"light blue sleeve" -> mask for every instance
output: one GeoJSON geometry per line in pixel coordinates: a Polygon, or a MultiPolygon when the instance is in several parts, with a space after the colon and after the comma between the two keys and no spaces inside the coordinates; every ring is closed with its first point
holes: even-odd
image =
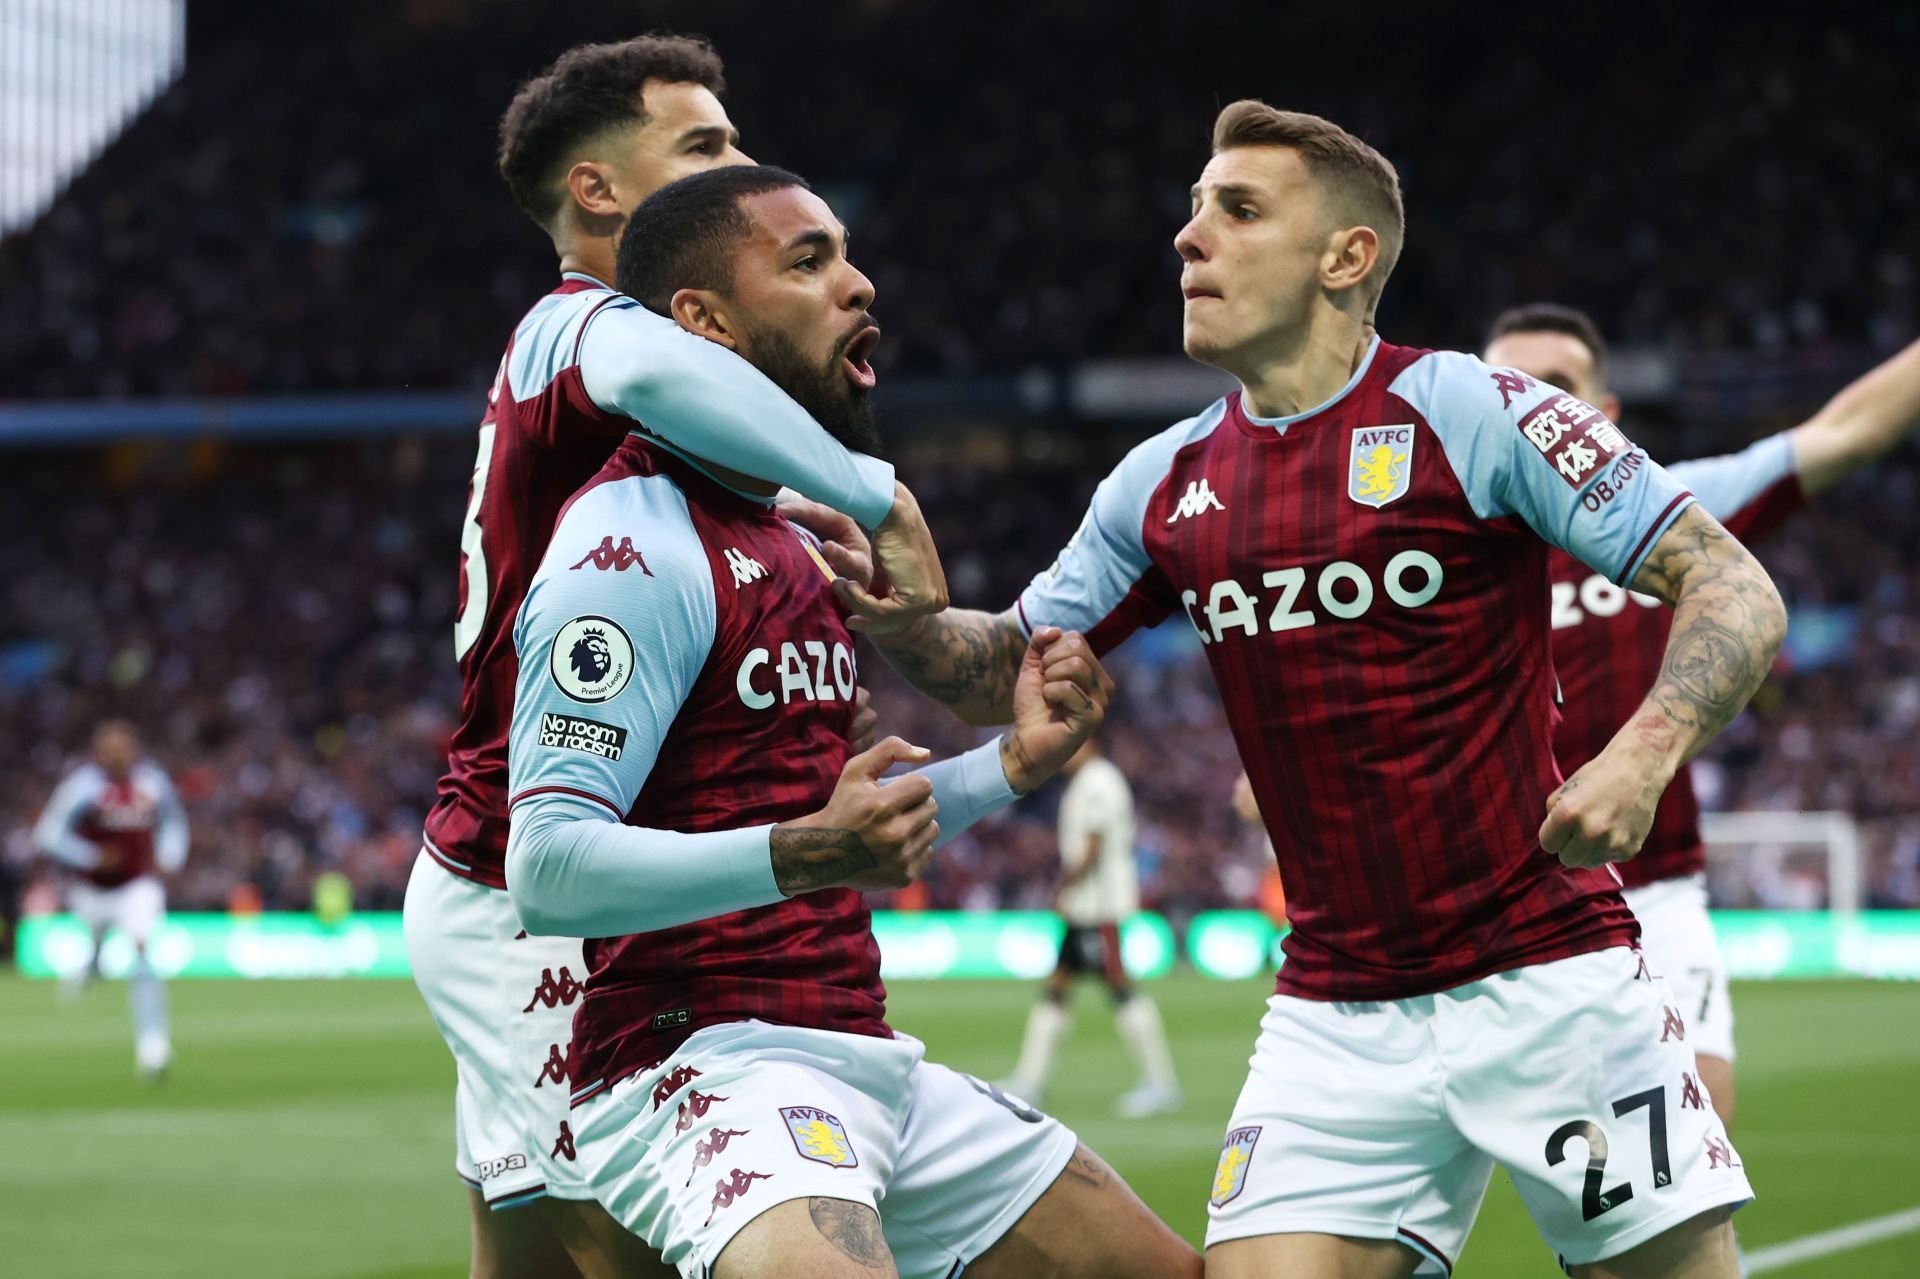
{"type": "Polygon", "coordinates": [[[156,767],[153,771],[157,808],[157,822],[154,846],[155,863],[162,872],[170,874],[178,872],[185,864],[190,834],[186,813],[177,790],[165,773],[156,767]]]}
{"type": "Polygon", "coordinates": [[[701,834],[655,831],[623,824],[711,650],[717,620],[711,569],[680,492],[665,476],[646,476],[601,485],[580,497],[561,521],[519,614],[515,635],[520,664],[509,744],[510,829],[506,865],[509,892],[523,924],[530,933],[593,937],[651,931],[781,900],[771,872],[768,826],[701,834]],[[641,561],[619,573],[597,569],[589,555],[609,529],[631,532],[644,549],[641,561]]]}
{"type": "Polygon", "coordinates": [[[1016,615],[1029,635],[1035,627],[1050,625],[1086,633],[1111,616],[1151,567],[1144,543],[1143,522],[1152,496],[1166,476],[1179,449],[1219,426],[1225,411],[1224,399],[1199,416],[1182,422],[1134,447],[1098,486],[1080,526],[1049,568],[1036,575],[1018,598],[1016,615]]]}
{"type": "Polygon", "coordinates": [[[1735,521],[1744,509],[1797,470],[1790,433],[1782,432],[1761,440],[1738,453],[1681,462],[1670,468],[1675,479],[1688,486],[1709,513],[1724,525],[1735,521]]]}
{"type": "MultiPolygon", "coordinates": [[[[785,486],[845,512],[870,529],[886,520],[894,503],[894,469],[888,462],[846,449],[758,368],[725,348],[694,335],[625,296],[579,294],[605,303],[582,309],[575,324],[586,326],[577,338],[579,367],[587,395],[602,409],[634,419],[647,434],[696,466],[705,460],[745,475],[785,486]]],[[[565,349],[574,332],[558,336],[559,349],[565,349]]]]}
{"type": "Polygon", "coordinates": [[[1020,797],[1008,783],[1000,757],[1001,736],[996,736],[987,743],[959,755],[931,763],[916,771],[927,777],[932,784],[940,832],[934,845],[937,850],[975,823],[1011,804],[1020,797]]]}
{"type": "Polygon", "coordinates": [[[1629,585],[1648,552],[1693,499],[1687,488],[1627,439],[1601,412],[1577,398],[1512,370],[1491,367],[1462,352],[1434,352],[1415,361],[1398,375],[1389,390],[1421,415],[1437,437],[1475,513],[1484,519],[1519,517],[1542,539],[1572,554],[1620,585],[1629,585]]]}
{"type": "Polygon", "coordinates": [[[78,815],[99,791],[98,774],[92,767],[84,767],[67,776],[54,790],[35,825],[33,833],[34,844],[42,853],[75,869],[92,870],[100,864],[101,852],[98,846],[77,833],[78,815]]]}

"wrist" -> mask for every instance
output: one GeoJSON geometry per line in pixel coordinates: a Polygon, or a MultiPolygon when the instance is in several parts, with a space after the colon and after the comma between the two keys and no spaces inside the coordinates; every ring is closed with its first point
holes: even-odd
{"type": "Polygon", "coordinates": [[[1007,732],[1000,737],[999,756],[1003,774],[1009,788],[1018,796],[1024,797],[1038,787],[1044,779],[1019,739],[1018,732],[1007,732]]]}

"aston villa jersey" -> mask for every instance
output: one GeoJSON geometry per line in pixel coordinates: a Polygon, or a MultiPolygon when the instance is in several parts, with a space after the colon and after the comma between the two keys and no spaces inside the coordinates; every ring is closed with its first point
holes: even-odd
{"type": "Polygon", "coordinates": [[[1103,653],[1136,629],[1182,614],[1201,637],[1277,854],[1292,919],[1278,990],[1320,999],[1392,999],[1433,992],[1516,967],[1631,942],[1639,935],[1611,869],[1568,870],[1535,839],[1560,775],[1554,761],[1555,681],[1549,649],[1549,546],[1561,546],[1620,584],[1631,580],[1652,545],[1693,499],[1595,408],[1551,386],[1459,353],[1402,349],[1374,340],[1347,386],[1317,409],[1279,420],[1250,417],[1236,393],[1134,449],[1101,485],[1075,538],[1017,601],[1022,623],[1082,629],[1103,653]]]}
{"type": "MultiPolygon", "coordinates": [[[[1673,614],[1656,598],[1627,590],[1557,549],[1550,557],[1552,648],[1563,691],[1565,717],[1555,736],[1555,751],[1563,771],[1570,775],[1596,756],[1638,709],[1661,670],[1673,614]]],[[[1788,435],[1768,438],[1735,455],[1678,463],[1670,470],[1735,537],[1749,544],[1765,537],[1805,504],[1788,435]]],[[[1699,807],[1689,766],[1683,766],[1662,796],[1648,837],[1637,857],[1617,867],[1627,887],[1696,874],[1705,869],[1705,852],[1699,830],[1699,807]]]]}

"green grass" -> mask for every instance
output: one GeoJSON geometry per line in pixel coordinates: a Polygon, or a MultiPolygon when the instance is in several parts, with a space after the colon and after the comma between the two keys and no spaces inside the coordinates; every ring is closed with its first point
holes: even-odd
{"type": "MultiPolygon", "coordinates": [[[[173,988],[177,1058],[173,1079],[155,1090],[134,1082],[123,989],[102,986],[77,1005],[62,1005],[50,983],[0,979],[0,1275],[19,1276],[255,1276],[450,1279],[465,1274],[465,1204],[450,1171],[452,1064],[409,983],[176,983],[173,988]]],[[[1742,1037],[1739,1146],[1762,1199],[1738,1218],[1748,1250],[1920,1205],[1920,989],[1887,984],[1748,984],[1736,990],[1742,1037]]],[[[1266,983],[1213,983],[1186,974],[1156,985],[1190,1099],[1178,1116],[1129,1123],[1110,1117],[1111,1100],[1131,1082],[1102,997],[1087,989],[1057,1068],[1050,1108],[1114,1163],[1156,1210],[1197,1241],[1217,1146],[1254,1037],[1266,983]]],[[[933,1058],[991,1078],[1009,1069],[1032,989],[1003,983],[896,983],[894,1023],[926,1040],[933,1058]]],[[[1464,1279],[1518,1279],[1558,1272],[1500,1176],[1457,1273],[1464,1279]]],[[[1780,1270],[1787,1278],[1908,1279],[1920,1274],[1920,1234],[1780,1270]]]]}

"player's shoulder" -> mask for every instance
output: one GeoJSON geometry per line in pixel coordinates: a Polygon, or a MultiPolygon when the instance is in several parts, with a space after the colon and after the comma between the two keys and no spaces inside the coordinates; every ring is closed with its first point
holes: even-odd
{"type": "Polygon", "coordinates": [[[637,301],[586,277],[570,277],[561,287],[541,298],[520,320],[513,332],[504,369],[507,395],[515,402],[527,401],[545,392],[564,371],[578,363],[581,342],[588,325],[605,313],[634,311],[663,323],[671,323],[644,310],[637,301]]]}
{"type": "Polygon", "coordinates": [[[1092,785],[1109,792],[1125,792],[1130,790],[1129,784],[1123,771],[1109,759],[1102,757],[1088,761],[1083,770],[1092,785]]]}
{"type": "Polygon", "coordinates": [[[61,788],[75,794],[104,788],[107,780],[105,770],[93,761],[89,760],[79,764],[67,773],[60,784],[61,788]]]}
{"type": "Polygon", "coordinates": [[[1174,424],[1134,446],[1108,476],[1108,483],[1118,491],[1113,496],[1123,496],[1143,505],[1172,469],[1175,459],[1183,448],[1206,438],[1222,426],[1229,410],[1230,397],[1223,397],[1201,412],[1174,424]]]}
{"type": "Polygon", "coordinates": [[[157,762],[149,757],[136,763],[131,770],[131,776],[136,783],[145,786],[164,788],[172,785],[169,776],[164,768],[157,762]]]}
{"type": "Polygon", "coordinates": [[[1411,406],[1432,424],[1447,421],[1480,422],[1496,418],[1508,418],[1532,408],[1542,397],[1565,394],[1514,369],[1489,365],[1471,353],[1448,350],[1412,350],[1400,348],[1403,359],[1396,361],[1388,382],[1388,391],[1411,406]]]}

